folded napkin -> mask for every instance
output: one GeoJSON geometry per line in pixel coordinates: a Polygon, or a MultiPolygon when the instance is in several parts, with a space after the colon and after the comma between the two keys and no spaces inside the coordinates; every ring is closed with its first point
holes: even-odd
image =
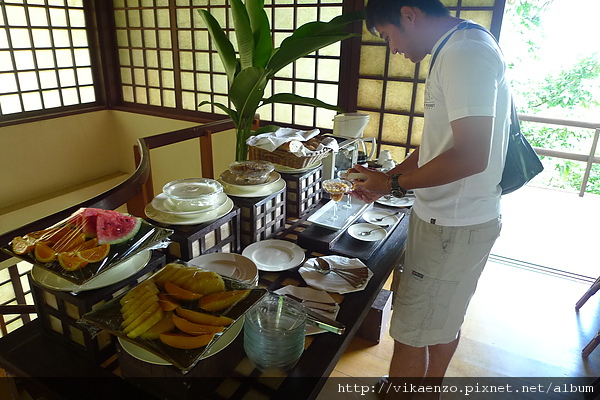
{"type": "MultiPolygon", "coordinates": [[[[289,142],[305,142],[316,136],[320,133],[320,129],[314,129],[309,131],[305,131],[289,128],[280,128],[274,132],[269,132],[252,136],[247,141],[248,145],[266,150],[272,152],[282,145],[289,142]]],[[[312,153],[323,150],[325,148],[330,148],[335,152],[339,148],[336,140],[332,138],[324,138],[317,148],[313,151],[301,145],[290,148],[290,151],[297,156],[306,156],[312,153]]]]}
{"type": "MultiPolygon", "coordinates": [[[[305,300],[300,303],[306,307],[330,319],[335,320],[339,311],[340,307],[330,295],[326,291],[318,290],[308,287],[299,287],[291,285],[287,285],[274,292],[281,295],[291,294],[294,297],[305,300]],[[331,303],[329,304],[322,304],[324,303],[331,303]]],[[[307,324],[306,329],[306,334],[309,335],[327,332],[327,331],[310,324],[307,324]]]]}
{"type": "MultiPolygon", "coordinates": [[[[308,285],[314,288],[342,294],[363,290],[366,286],[373,275],[372,271],[368,269],[368,277],[365,283],[358,287],[353,286],[340,276],[333,272],[327,274],[323,274],[313,268],[317,260],[313,258],[306,261],[303,266],[299,269],[299,273],[308,285]]],[[[360,268],[366,268],[365,264],[360,259],[354,258],[350,258],[334,255],[330,256],[325,256],[320,258],[327,260],[332,267],[343,269],[360,268]]]]}

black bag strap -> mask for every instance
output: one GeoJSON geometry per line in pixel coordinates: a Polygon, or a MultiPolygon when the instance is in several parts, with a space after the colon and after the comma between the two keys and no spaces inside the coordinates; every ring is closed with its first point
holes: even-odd
{"type": "Polygon", "coordinates": [[[455,29],[447,35],[437,48],[433,55],[431,59],[429,69],[430,73],[440,51],[446,44],[452,35],[456,32],[460,30],[469,29],[478,29],[487,33],[498,43],[495,37],[488,30],[481,26],[473,23],[469,21],[464,21],[457,25],[455,29]]]}

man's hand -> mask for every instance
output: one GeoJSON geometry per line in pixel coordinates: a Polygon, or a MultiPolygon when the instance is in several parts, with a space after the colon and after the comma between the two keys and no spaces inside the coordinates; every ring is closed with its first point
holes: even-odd
{"type": "Polygon", "coordinates": [[[357,172],[364,173],[367,177],[367,179],[362,181],[355,181],[356,186],[355,190],[351,192],[352,196],[361,200],[367,203],[371,203],[379,199],[382,195],[389,194],[388,182],[389,178],[388,175],[382,172],[366,168],[359,165],[357,165],[352,168],[357,172]]]}

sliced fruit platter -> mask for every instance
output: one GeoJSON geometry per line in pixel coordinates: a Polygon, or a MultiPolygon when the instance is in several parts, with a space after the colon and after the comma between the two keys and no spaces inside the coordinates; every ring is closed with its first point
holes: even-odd
{"type": "Polygon", "coordinates": [[[191,266],[182,261],[168,264],[155,274],[129,291],[114,299],[99,308],[84,315],[83,320],[137,345],[172,363],[184,372],[188,372],[240,317],[266,293],[266,289],[260,289],[230,278],[224,277],[214,272],[191,266]]]}
{"type": "Polygon", "coordinates": [[[115,211],[92,208],[82,208],[60,223],[43,230],[28,233],[24,236],[16,237],[6,246],[2,247],[3,251],[23,259],[52,272],[76,284],[83,284],[116,265],[141,251],[154,247],[172,234],[171,230],[153,226],[140,218],[115,211]]]}

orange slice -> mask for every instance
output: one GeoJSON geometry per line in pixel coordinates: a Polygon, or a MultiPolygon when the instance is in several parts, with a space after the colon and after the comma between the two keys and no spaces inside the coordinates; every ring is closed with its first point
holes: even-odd
{"type": "Polygon", "coordinates": [[[94,247],[98,246],[98,240],[97,238],[93,238],[89,240],[88,240],[79,246],[74,250],[79,251],[81,251],[93,248],[94,247]]]}
{"type": "Polygon", "coordinates": [[[110,244],[106,243],[101,245],[87,249],[77,251],[76,253],[78,257],[86,261],[91,263],[98,262],[102,260],[108,256],[110,249],[110,244]]]}
{"type": "Polygon", "coordinates": [[[211,334],[223,332],[225,327],[221,326],[216,326],[199,324],[191,322],[187,320],[176,315],[172,315],[172,320],[175,326],[176,327],[183,332],[194,336],[211,334]]]}
{"type": "Polygon", "coordinates": [[[164,283],[164,288],[167,295],[171,296],[176,299],[186,301],[190,301],[198,299],[202,297],[202,294],[192,292],[184,289],[168,281],[164,283]]]}
{"type": "Polygon", "coordinates": [[[11,241],[12,251],[16,254],[21,255],[28,254],[35,249],[35,240],[32,238],[27,236],[25,237],[16,237],[11,241]]]}
{"type": "Polygon", "coordinates": [[[201,335],[197,336],[190,336],[185,334],[171,333],[164,333],[159,336],[160,340],[165,344],[172,347],[180,349],[192,349],[202,347],[207,345],[213,338],[214,334],[201,335]]]}
{"type": "Polygon", "coordinates": [[[69,234],[66,235],[53,246],[58,252],[63,252],[70,251],[75,249],[84,243],[87,239],[84,233],[80,231],[73,231],[69,234]]]}
{"type": "Polygon", "coordinates": [[[66,252],[63,252],[58,255],[58,260],[60,264],[65,270],[70,271],[75,271],[85,267],[89,262],[79,257],[75,254],[66,252]]]}
{"type": "Polygon", "coordinates": [[[45,263],[54,261],[56,258],[56,253],[54,249],[53,249],[45,243],[40,241],[35,244],[34,253],[35,257],[37,261],[45,263]]]}
{"type": "Polygon", "coordinates": [[[180,307],[176,309],[176,313],[181,317],[187,320],[195,323],[207,325],[222,326],[227,326],[233,323],[234,320],[228,317],[222,316],[215,316],[205,313],[191,310],[180,307]]]}
{"type": "Polygon", "coordinates": [[[249,295],[250,291],[248,288],[244,290],[232,290],[218,293],[214,293],[201,298],[199,304],[202,309],[209,311],[219,311],[227,308],[235,304],[244,299],[249,295]]]}

